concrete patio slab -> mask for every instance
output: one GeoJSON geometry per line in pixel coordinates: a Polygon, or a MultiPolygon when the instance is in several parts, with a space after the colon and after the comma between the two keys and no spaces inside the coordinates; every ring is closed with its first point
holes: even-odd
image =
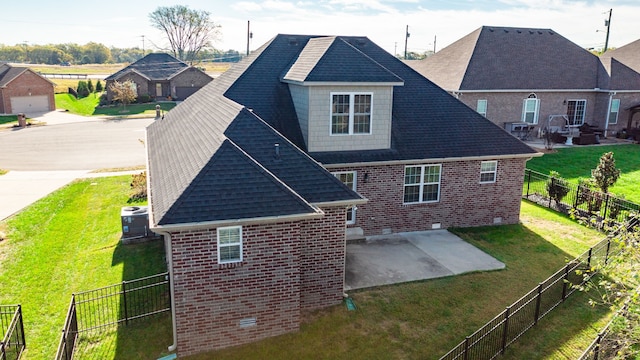
{"type": "Polygon", "coordinates": [[[446,230],[431,230],[433,231],[414,232],[368,237],[365,242],[347,244],[347,250],[345,276],[345,290],[358,289],[384,285],[449,276],[475,271],[483,271],[503,269],[506,265],[473,246],[446,230]]]}

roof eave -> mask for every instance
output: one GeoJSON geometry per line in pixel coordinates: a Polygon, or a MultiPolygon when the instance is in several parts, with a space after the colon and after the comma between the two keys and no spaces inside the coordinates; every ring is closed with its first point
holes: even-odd
{"type": "Polygon", "coordinates": [[[334,81],[304,81],[289,79],[282,79],[281,81],[285,83],[304,86],[404,86],[404,81],[394,82],[356,82],[334,81]]]}
{"type": "Polygon", "coordinates": [[[503,159],[530,158],[543,156],[544,154],[540,152],[533,152],[535,153],[517,154],[491,155],[480,156],[458,157],[437,158],[419,159],[398,160],[365,162],[347,163],[323,164],[324,167],[328,169],[336,168],[349,167],[393,165],[406,165],[430,163],[440,163],[466,161],[475,161],[496,160],[503,159]]]}

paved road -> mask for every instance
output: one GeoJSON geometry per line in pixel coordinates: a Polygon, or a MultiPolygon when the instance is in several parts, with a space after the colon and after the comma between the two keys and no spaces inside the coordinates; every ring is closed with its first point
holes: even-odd
{"type": "MultiPolygon", "coordinates": [[[[51,124],[43,126],[35,126],[22,129],[0,131],[0,169],[17,171],[86,170],[136,166],[145,164],[145,128],[153,119],[114,120],[92,119],[79,122],[55,122],[52,118],[51,124]]],[[[60,117],[65,114],[55,114],[60,117]]]]}

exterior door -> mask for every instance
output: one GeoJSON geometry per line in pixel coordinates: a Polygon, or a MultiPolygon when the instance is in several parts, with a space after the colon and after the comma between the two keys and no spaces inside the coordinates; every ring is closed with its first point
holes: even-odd
{"type": "MultiPolygon", "coordinates": [[[[333,173],[339,180],[354,191],[356,191],[357,175],[355,171],[350,171],[346,172],[337,172],[333,173]]],[[[350,225],[355,224],[356,216],[356,207],[351,207],[347,213],[347,219],[346,223],[350,225]]]]}

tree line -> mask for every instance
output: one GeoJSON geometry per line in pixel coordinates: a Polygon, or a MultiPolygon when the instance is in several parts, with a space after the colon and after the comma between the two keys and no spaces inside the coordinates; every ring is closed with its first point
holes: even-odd
{"type": "MultiPolygon", "coordinates": [[[[0,62],[9,62],[56,65],[65,64],[95,64],[118,63],[130,63],[138,60],[150,52],[171,52],[167,50],[143,50],[137,47],[131,48],[124,48],[108,47],[99,43],[91,42],[84,45],[72,44],[55,44],[41,45],[17,44],[12,46],[0,44],[0,62]]],[[[239,52],[234,50],[203,49],[196,55],[196,62],[237,62],[243,57],[239,52]]]]}

